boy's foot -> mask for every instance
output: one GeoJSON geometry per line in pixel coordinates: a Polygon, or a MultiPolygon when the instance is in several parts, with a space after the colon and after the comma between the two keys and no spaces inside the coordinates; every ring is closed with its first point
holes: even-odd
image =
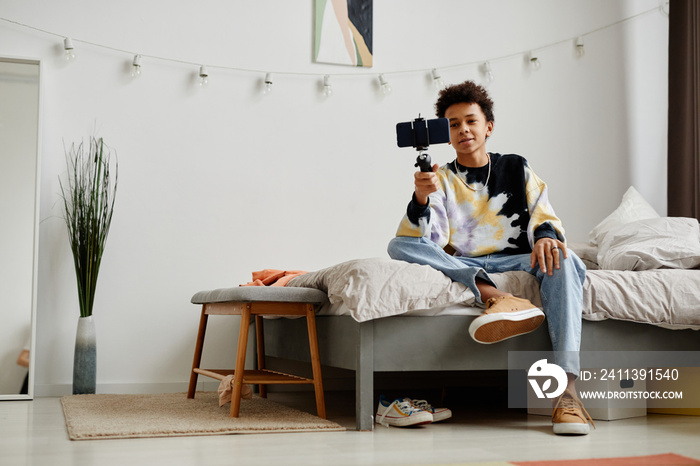
{"type": "Polygon", "coordinates": [[[553,410],[552,416],[553,428],[554,433],[560,435],[587,435],[589,432],[588,420],[595,427],[592,419],[584,407],[580,399],[567,389],[559,398],[553,410]]]}
{"type": "Polygon", "coordinates": [[[386,426],[391,426],[404,427],[418,425],[429,424],[433,422],[433,415],[412,405],[410,401],[405,401],[401,399],[397,399],[392,402],[389,401],[381,394],[375,420],[375,422],[386,426]]]}
{"type": "Polygon", "coordinates": [[[469,327],[469,332],[472,338],[479,343],[488,344],[496,343],[513,337],[531,332],[538,328],[544,320],[545,316],[543,312],[526,299],[519,298],[512,296],[489,298],[486,303],[487,307],[483,314],[475,319],[469,327]]]}
{"type": "Polygon", "coordinates": [[[452,417],[452,413],[450,409],[446,408],[435,408],[425,400],[420,400],[405,398],[403,400],[411,403],[414,407],[432,414],[433,418],[433,422],[438,422],[452,417]]]}

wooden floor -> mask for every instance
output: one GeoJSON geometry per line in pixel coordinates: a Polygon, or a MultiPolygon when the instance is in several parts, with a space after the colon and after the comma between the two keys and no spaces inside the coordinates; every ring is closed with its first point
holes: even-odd
{"type": "MultiPolygon", "coordinates": [[[[644,417],[609,422],[599,421],[590,435],[581,437],[562,437],[553,435],[549,418],[538,416],[529,416],[523,411],[497,406],[456,406],[453,420],[417,428],[388,428],[377,426],[374,432],[354,432],[353,393],[328,392],[326,398],[329,418],[349,428],[347,432],[234,435],[146,439],[68,441],[60,398],[39,398],[33,401],[0,401],[0,465],[78,465],[122,466],[155,465],[209,465],[226,464],[249,465],[372,465],[463,464],[489,462],[649,455],[669,452],[700,459],[700,417],[651,414],[644,417]]],[[[270,399],[314,413],[313,392],[270,393],[270,399]]]]}

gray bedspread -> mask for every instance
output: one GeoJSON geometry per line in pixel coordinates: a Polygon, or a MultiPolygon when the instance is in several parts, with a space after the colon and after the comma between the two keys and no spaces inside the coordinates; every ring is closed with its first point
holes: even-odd
{"type": "MultiPolygon", "coordinates": [[[[438,315],[442,312],[472,314],[480,312],[475,306],[474,297],[470,290],[462,284],[453,282],[443,274],[429,267],[383,258],[368,258],[349,261],[291,279],[288,286],[316,288],[327,292],[331,306],[324,313],[337,314],[349,314],[358,322],[421,311],[435,310],[429,315],[438,315]]],[[[700,329],[700,270],[666,269],[637,271],[589,270],[584,285],[583,318],[594,321],[612,319],[645,323],[672,329],[700,329]]],[[[530,300],[537,305],[541,305],[537,280],[527,272],[507,272],[490,275],[499,288],[530,300]]]]}

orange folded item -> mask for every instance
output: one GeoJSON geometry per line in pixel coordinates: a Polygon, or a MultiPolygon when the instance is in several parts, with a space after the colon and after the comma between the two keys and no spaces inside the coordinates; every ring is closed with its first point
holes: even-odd
{"type": "Polygon", "coordinates": [[[308,272],[297,270],[287,271],[272,269],[263,269],[265,270],[253,272],[252,277],[253,281],[240,285],[241,286],[284,286],[293,278],[308,272]]]}

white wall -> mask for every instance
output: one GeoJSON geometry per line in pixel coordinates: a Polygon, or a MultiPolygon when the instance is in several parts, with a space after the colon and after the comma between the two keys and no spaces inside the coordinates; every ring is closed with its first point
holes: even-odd
{"type": "MultiPolygon", "coordinates": [[[[612,211],[631,182],[664,215],[665,209],[667,17],[658,10],[585,36],[585,57],[574,56],[573,38],[658,6],[658,0],[504,0],[488,2],[473,0],[376,0],[374,7],[374,68],[367,70],[311,63],[313,6],[311,1],[161,1],[140,2],[3,0],[0,16],[62,35],[128,51],[124,53],[75,42],[78,60],[68,65],[60,59],[62,38],[0,20],[0,55],[39,57],[44,63],[41,220],[37,363],[37,394],[67,391],[71,381],[73,343],[78,312],[71,258],[58,201],[58,176],[64,173],[63,145],[97,131],[118,152],[120,176],[116,208],[97,293],[98,381],[103,390],[142,390],[150,384],[184,390],[191,362],[199,310],[188,302],[195,291],[247,282],[252,271],[267,268],[314,270],[354,258],[382,256],[411,195],[414,152],[395,147],[394,124],[421,114],[431,116],[436,95],[427,74],[437,66],[447,83],[482,78],[476,66],[449,66],[490,60],[496,79],[490,89],[496,104],[496,128],[489,150],[521,153],[549,185],[552,202],[573,241],[585,240],[590,229],[612,211]],[[209,65],[211,77],[208,90],[195,86],[197,66],[149,58],[147,54],[209,65]],[[334,94],[327,102],[320,97],[319,82],[324,73],[333,74],[334,94]],[[143,76],[133,81],[127,73],[133,53],[143,54],[143,76]],[[262,71],[277,71],[273,94],[261,97],[262,71]],[[541,70],[529,71],[522,52],[540,48],[541,70]],[[385,72],[395,92],[383,99],[375,75],[385,72]],[[261,70],[259,74],[215,67],[261,70]]],[[[205,358],[212,365],[228,365],[234,350],[234,322],[216,319],[205,358]]],[[[447,145],[432,147],[431,156],[442,164],[454,156],[447,145]]]]}

